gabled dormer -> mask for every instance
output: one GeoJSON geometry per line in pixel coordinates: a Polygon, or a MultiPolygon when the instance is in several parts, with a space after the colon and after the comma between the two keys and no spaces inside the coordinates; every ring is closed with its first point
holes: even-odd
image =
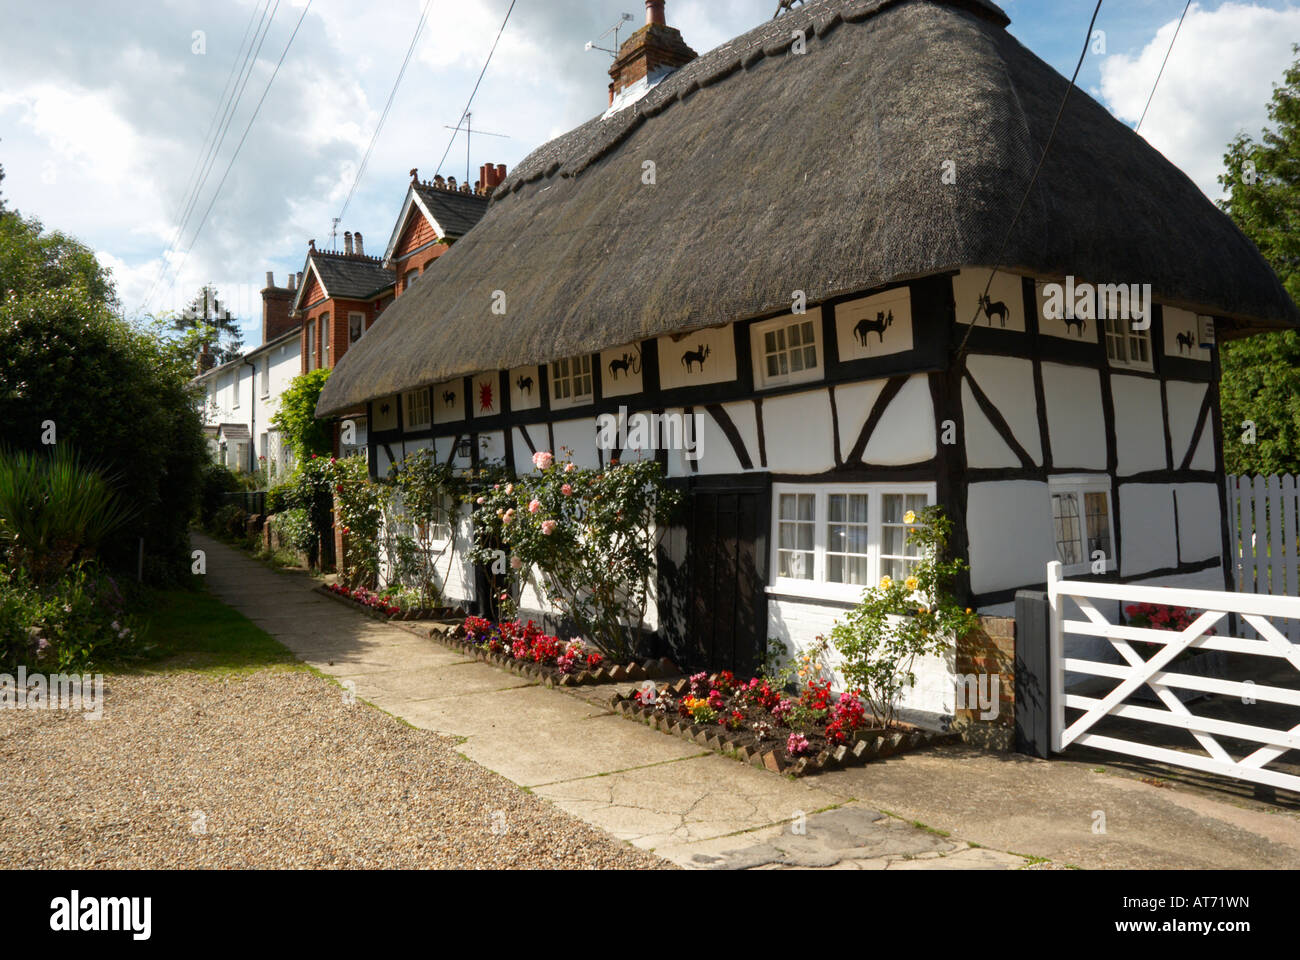
{"type": "Polygon", "coordinates": [[[401,295],[429,264],[448,249],[480,220],[487,208],[491,193],[506,176],[506,166],[486,164],[480,170],[480,180],[473,185],[457,183],[456,179],[437,176],[431,181],[419,181],[418,170],[411,170],[412,179],[383,260],[385,266],[396,273],[396,294],[401,295]]]}
{"type": "Polygon", "coordinates": [[[365,255],[362,234],[344,233],[344,248],[342,252],[317,250],[312,239],[293,303],[291,315],[302,321],[302,372],[322,367],[332,368],[352,344],[361,338],[393,296],[394,276],[379,258],[365,255]]]}

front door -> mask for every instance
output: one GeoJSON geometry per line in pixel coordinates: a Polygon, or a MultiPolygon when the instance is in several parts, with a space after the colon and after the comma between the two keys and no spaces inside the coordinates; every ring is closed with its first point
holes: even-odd
{"type": "Polygon", "coordinates": [[[691,669],[715,672],[726,668],[746,677],[758,671],[766,643],[766,605],[767,551],[770,510],[770,483],[747,476],[701,478],[692,483],[687,514],[689,599],[686,609],[685,659],[691,669]]]}

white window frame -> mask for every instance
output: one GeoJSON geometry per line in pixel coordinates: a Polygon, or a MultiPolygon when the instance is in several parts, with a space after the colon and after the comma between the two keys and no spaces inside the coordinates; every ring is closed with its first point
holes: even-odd
{"type": "Polygon", "coordinates": [[[409,391],[403,394],[404,416],[404,429],[408,431],[428,429],[432,427],[432,400],[428,387],[413,391],[409,391]],[[415,402],[422,394],[423,400],[422,410],[425,415],[423,421],[416,421],[414,415],[417,411],[417,406],[415,402]]]}
{"type": "Polygon", "coordinates": [[[581,354],[552,361],[549,365],[548,392],[550,396],[550,408],[555,409],[573,407],[594,403],[594,367],[591,354],[581,354]],[[585,392],[577,393],[577,383],[583,383],[586,388],[585,392]],[[556,394],[563,387],[567,395],[562,397],[556,394]],[[564,369],[563,373],[557,372],[562,364],[564,369]]]}
{"type": "Polygon", "coordinates": [[[264,399],[268,398],[270,394],[270,369],[271,361],[269,355],[261,360],[259,375],[260,389],[260,397],[264,399]]]}
{"type": "Polygon", "coordinates": [[[885,494],[924,495],[931,506],[937,502],[937,488],[935,483],[836,483],[832,484],[788,483],[773,483],[770,537],[770,552],[771,575],[767,593],[810,599],[855,602],[860,600],[865,590],[879,583],[882,569],[882,507],[885,494]],[[834,494],[864,494],[868,496],[868,563],[867,582],[860,585],[826,581],[827,553],[828,497],[834,494]],[[779,576],[780,526],[779,498],[783,494],[811,494],[815,496],[814,570],[812,579],[793,579],[779,576]]]}
{"type": "Polygon", "coordinates": [[[233,376],[232,410],[236,410],[240,408],[240,394],[242,366],[235,368],[233,376]]]}
{"type": "Polygon", "coordinates": [[[366,331],[365,322],[365,315],[363,312],[351,311],[348,315],[349,344],[358,342],[364,335],[366,331]],[[351,335],[354,318],[357,322],[358,332],[354,339],[351,335]]]}
{"type": "Polygon", "coordinates": [[[326,367],[330,366],[329,352],[331,339],[330,330],[332,320],[331,314],[327,312],[321,315],[319,320],[320,326],[320,345],[321,361],[320,366],[326,367]]]}
{"type": "Polygon", "coordinates": [[[1109,530],[1109,547],[1105,567],[1106,573],[1117,570],[1115,542],[1115,519],[1111,480],[1107,474],[1072,474],[1050,477],[1048,507],[1052,528],[1053,553],[1049,560],[1060,560],[1057,524],[1054,507],[1054,496],[1075,493],[1080,508],[1078,537],[1076,543],[1080,549],[1081,563],[1063,564],[1063,573],[1067,575],[1089,574],[1092,570],[1092,560],[1088,547],[1086,494],[1101,494],[1105,497],[1109,530]]]}
{"type": "Polygon", "coordinates": [[[1144,370],[1149,371],[1153,370],[1153,350],[1150,324],[1143,330],[1133,330],[1131,319],[1119,318],[1104,318],[1097,321],[1100,327],[1102,339],[1109,365],[1116,368],[1144,370]],[[1130,356],[1134,340],[1144,343],[1146,348],[1146,360],[1136,360],[1130,356]],[[1119,357],[1115,355],[1120,349],[1125,356],[1119,357]],[[1113,351],[1112,344],[1119,348],[1113,351]],[[1111,329],[1112,323],[1116,330],[1111,329]]]}
{"type": "MultiPolygon", "coordinates": [[[[820,315],[811,312],[806,314],[790,314],[751,325],[751,349],[756,387],[763,389],[801,383],[822,379],[825,359],[825,346],[820,315]],[[785,353],[790,353],[788,328],[811,324],[813,335],[811,346],[816,350],[816,364],[799,371],[775,375],[768,375],[765,342],[767,334],[780,330],[785,331],[785,353]]],[[[804,343],[801,348],[809,345],[804,343]]]]}

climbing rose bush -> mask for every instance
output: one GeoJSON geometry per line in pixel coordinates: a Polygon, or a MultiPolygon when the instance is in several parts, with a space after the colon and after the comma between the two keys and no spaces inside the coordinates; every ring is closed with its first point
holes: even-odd
{"type": "Polygon", "coordinates": [[[525,579],[533,576],[542,596],[607,654],[621,660],[631,655],[630,632],[639,643],[643,630],[657,547],[680,495],[668,488],[658,464],[652,461],[618,464],[615,460],[605,469],[578,468],[571,460],[559,461],[547,450],[533,455],[534,473],[516,480],[493,483],[465,497],[475,510],[474,560],[506,577],[510,599],[520,596],[525,579]],[[504,549],[511,559],[502,571],[498,551],[504,549]]]}

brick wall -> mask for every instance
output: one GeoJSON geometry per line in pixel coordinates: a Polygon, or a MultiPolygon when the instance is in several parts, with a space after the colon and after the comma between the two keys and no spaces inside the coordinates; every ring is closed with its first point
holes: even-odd
{"type": "Polygon", "coordinates": [[[955,660],[958,687],[953,726],[969,744],[1005,751],[1014,749],[1015,702],[1015,619],[1008,617],[981,616],[979,630],[958,642],[955,660]],[[986,719],[986,716],[995,709],[996,715],[986,719]],[[987,710],[981,701],[987,702],[987,710]]]}

